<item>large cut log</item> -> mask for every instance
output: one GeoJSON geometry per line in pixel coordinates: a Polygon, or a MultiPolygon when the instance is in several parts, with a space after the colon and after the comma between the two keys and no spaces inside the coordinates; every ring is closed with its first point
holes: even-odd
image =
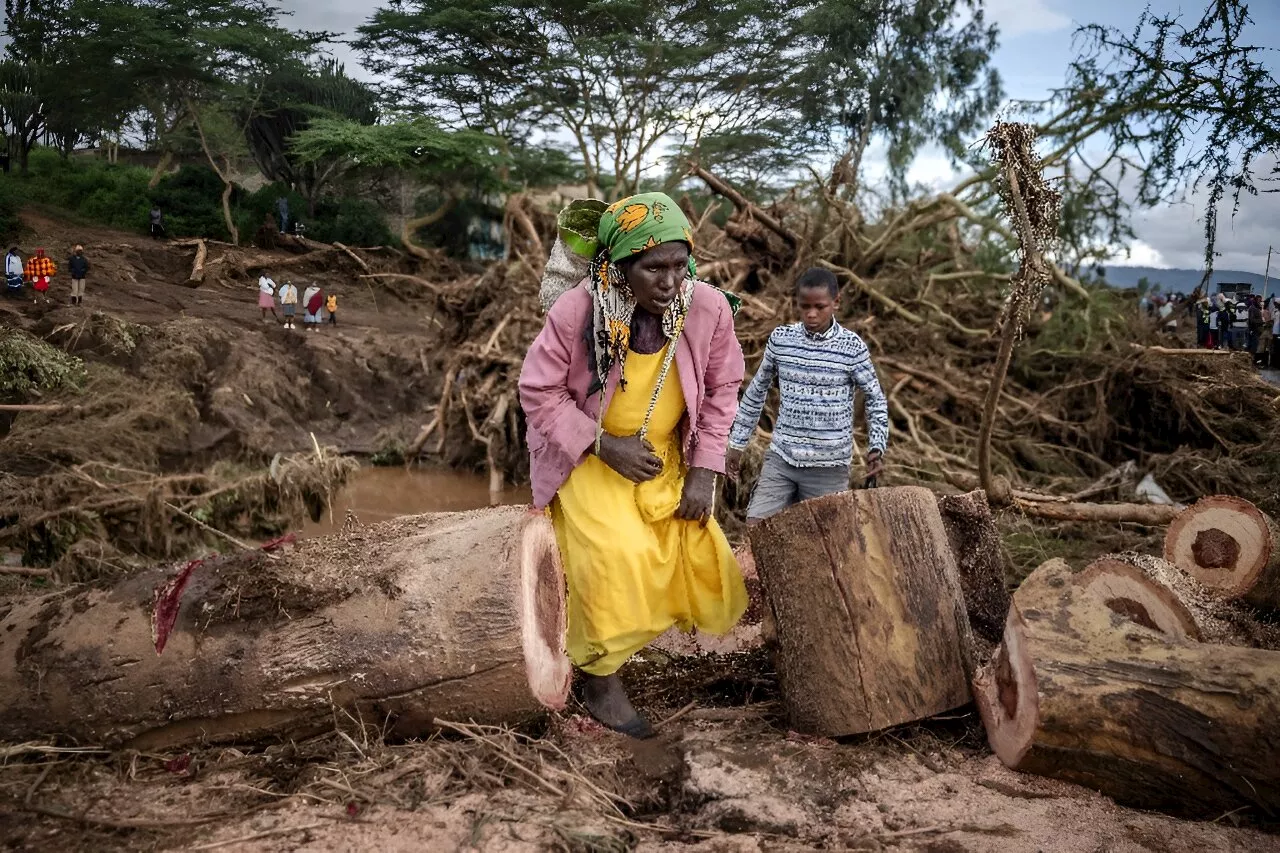
{"type": "Polygon", "coordinates": [[[991,644],[998,643],[1002,637],[1004,624],[1011,600],[1005,582],[1004,556],[1000,538],[985,492],[977,490],[963,494],[938,496],[937,502],[949,543],[957,565],[970,625],[975,636],[991,644]]]}
{"type": "Polygon", "coordinates": [[[1228,496],[1210,496],[1202,499],[1179,514],[1167,531],[1164,546],[1165,559],[1188,572],[1205,585],[1230,598],[1243,600],[1257,607],[1280,608],[1280,534],[1274,521],[1245,499],[1228,496]]]}
{"type": "MultiPolygon", "coordinates": [[[[1179,618],[1151,613],[1164,598],[1158,590],[1148,590],[1140,599],[1149,603],[1145,615],[1132,606],[1140,597],[1127,593],[1120,602],[1085,587],[1063,560],[1050,560],[1034,572],[1015,593],[1002,645],[991,664],[976,677],[973,689],[991,746],[1004,764],[1016,770],[1063,779],[1096,789],[1127,805],[1201,815],[1252,806],[1271,816],[1280,806],[1280,652],[1192,642],[1184,636],[1179,618]]],[[[1127,579],[1141,586],[1141,573],[1127,579]]]]}
{"type": "Polygon", "coordinates": [[[753,553],[777,635],[779,675],[785,704],[796,729],[829,737],[874,731],[951,710],[968,702],[973,647],[958,572],[933,492],[923,488],[897,487],[841,493],[802,503],[753,527],[750,533],[753,553]]]}
{"type": "Polygon", "coordinates": [[[324,539],[305,541],[286,554],[249,553],[187,566],[179,576],[164,570],[148,571],[108,590],[80,589],[15,605],[0,616],[0,738],[18,740],[55,734],[93,743],[157,749],[185,743],[298,736],[331,727],[343,712],[401,738],[429,733],[434,718],[510,724],[565,704],[572,670],[563,650],[565,621],[564,584],[554,534],[546,517],[516,506],[482,511],[407,517],[324,539]]]}

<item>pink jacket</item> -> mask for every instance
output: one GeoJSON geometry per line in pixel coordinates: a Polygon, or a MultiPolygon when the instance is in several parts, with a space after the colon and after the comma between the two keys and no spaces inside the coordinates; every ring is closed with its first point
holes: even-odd
{"type": "MultiPolygon", "coordinates": [[[[531,457],[530,475],[535,507],[545,508],[594,444],[602,395],[588,393],[593,377],[588,349],[592,297],[583,284],[561,295],[547,314],[546,323],[525,357],[519,383],[520,399],[528,424],[527,440],[531,457]]],[[[708,468],[722,474],[729,432],[736,415],[738,392],[745,373],[744,356],[735,334],[730,306],[724,296],[709,286],[698,282],[674,360],[688,409],[680,427],[684,458],[690,467],[708,468]]],[[[606,409],[619,383],[616,366],[606,382],[603,404],[606,409]]]]}

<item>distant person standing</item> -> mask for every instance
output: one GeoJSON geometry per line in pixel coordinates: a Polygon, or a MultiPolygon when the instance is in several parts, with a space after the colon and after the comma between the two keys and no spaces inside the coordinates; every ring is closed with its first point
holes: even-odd
{"type": "Polygon", "coordinates": [[[68,262],[68,269],[71,279],[72,291],[71,304],[82,304],[85,291],[86,278],[90,268],[89,262],[83,254],[84,250],[82,245],[76,245],[68,262]]]}
{"type": "Polygon", "coordinates": [[[23,299],[24,269],[23,262],[17,247],[11,247],[5,258],[5,293],[7,298],[23,299]]]}
{"type": "Polygon", "coordinates": [[[337,325],[336,315],[337,309],[337,295],[330,293],[327,298],[325,307],[328,315],[328,321],[330,325],[337,325]]]}
{"type": "Polygon", "coordinates": [[[258,305],[261,310],[262,322],[268,322],[267,311],[271,312],[273,319],[280,320],[275,308],[275,296],[277,285],[271,278],[263,273],[258,282],[259,286],[258,305]]]}
{"type": "Polygon", "coordinates": [[[277,199],[277,207],[280,225],[279,229],[281,234],[288,233],[289,213],[289,205],[287,197],[282,196],[277,199]]]}
{"type": "Polygon", "coordinates": [[[304,317],[304,324],[310,331],[317,331],[321,321],[320,317],[324,302],[323,290],[313,282],[305,290],[303,297],[304,317]]]}
{"type": "Polygon", "coordinates": [[[1271,331],[1272,335],[1269,352],[1269,366],[1272,370],[1280,368],[1280,303],[1273,299],[1271,305],[1271,331]]]}
{"type": "Polygon", "coordinates": [[[154,205],[150,212],[150,234],[155,239],[162,239],[167,236],[163,221],[163,214],[159,205],[154,205]]]}
{"type": "Polygon", "coordinates": [[[42,296],[47,304],[51,302],[48,293],[52,278],[56,273],[56,264],[46,256],[44,248],[37,248],[34,256],[28,259],[24,271],[27,278],[31,281],[36,294],[36,301],[39,302],[42,296]]]}
{"type": "Polygon", "coordinates": [[[1260,297],[1251,295],[1248,299],[1247,330],[1246,348],[1255,361],[1257,361],[1258,346],[1265,326],[1262,306],[1260,297]]]}
{"type": "Polygon", "coordinates": [[[1197,339],[1197,346],[1204,348],[1212,348],[1211,339],[1211,309],[1207,297],[1202,297],[1194,303],[1192,309],[1196,323],[1197,339]]]}
{"type": "Polygon", "coordinates": [[[298,289],[287,279],[280,287],[279,297],[284,318],[284,329],[295,329],[294,321],[298,300],[298,289]]]}
{"type": "Polygon", "coordinates": [[[1231,324],[1230,347],[1232,351],[1240,351],[1246,348],[1250,312],[1249,305],[1250,295],[1238,295],[1237,299],[1231,307],[1231,324]]]}

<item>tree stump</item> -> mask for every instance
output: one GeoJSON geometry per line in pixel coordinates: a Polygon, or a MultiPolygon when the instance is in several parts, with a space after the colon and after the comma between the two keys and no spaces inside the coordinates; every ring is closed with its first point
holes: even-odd
{"type": "Polygon", "coordinates": [[[1181,635],[1185,617],[1159,611],[1166,597],[1156,588],[1135,594],[1134,587],[1156,584],[1140,574],[1128,575],[1121,602],[1090,591],[1062,560],[1050,560],[1034,572],[1015,593],[1002,645],[991,664],[976,677],[973,690],[992,747],[1006,767],[1090,786],[1125,805],[1215,816],[1243,806],[1254,806],[1270,816],[1280,804],[1280,656],[1278,652],[1192,642],[1181,635]],[[1130,604],[1144,601],[1145,617],[1130,604]]]}
{"type": "Polygon", "coordinates": [[[1012,599],[1005,585],[1005,570],[1002,545],[985,492],[976,490],[964,494],[938,496],[937,502],[949,543],[957,565],[969,622],[974,635],[991,644],[998,643],[1002,637],[1005,619],[1012,599]]]}
{"type": "Polygon", "coordinates": [[[799,730],[827,737],[874,731],[951,710],[970,701],[968,675],[972,662],[972,643],[959,577],[934,494],[925,488],[897,487],[841,493],[802,503],[753,527],[750,534],[753,552],[777,635],[779,673],[784,700],[794,726],[799,730]]]}
{"type": "Polygon", "coordinates": [[[1275,522],[1246,500],[1228,496],[1210,496],[1202,499],[1179,514],[1167,530],[1164,547],[1164,558],[1189,573],[1203,584],[1229,598],[1243,600],[1256,607],[1280,609],[1280,555],[1277,550],[1280,540],[1275,522]]]}
{"type": "Polygon", "coordinates": [[[250,741],[266,737],[294,737],[331,727],[338,708],[399,738],[428,734],[436,717],[496,724],[517,722],[565,704],[572,670],[564,651],[564,583],[554,533],[547,517],[516,506],[482,511],[407,517],[328,538],[305,541],[287,554],[251,552],[189,566],[177,576],[163,568],[144,573],[107,590],[79,589],[17,604],[0,618],[0,737],[13,740],[59,735],[87,742],[154,750],[200,741],[250,741]]]}

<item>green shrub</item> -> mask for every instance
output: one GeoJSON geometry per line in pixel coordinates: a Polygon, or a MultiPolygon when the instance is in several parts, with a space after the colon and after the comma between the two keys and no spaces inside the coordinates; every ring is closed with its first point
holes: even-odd
{"type": "MultiPolygon", "coordinates": [[[[149,211],[154,203],[162,208],[167,233],[172,237],[205,237],[227,241],[229,235],[221,207],[222,181],[208,165],[188,164],[162,179],[155,188],[149,187],[152,169],[124,164],[113,164],[95,157],[62,157],[56,150],[38,147],[31,152],[28,174],[0,176],[0,243],[16,235],[20,226],[18,211],[23,204],[41,204],[61,209],[86,222],[143,233],[149,229],[149,211]]],[[[316,216],[309,216],[306,202],[300,194],[280,184],[270,184],[251,194],[237,187],[231,197],[232,212],[243,243],[250,243],[267,214],[277,215],[277,200],[283,195],[289,199],[291,219],[303,221],[307,237],[325,242],[340,242],[360,246],[385,245],[394,242],[380,208],[372,201],[351,197],[325,198],[317,205],[316,216]]]]}
{"type": "Polygon", "coordinates": [[[79,387],[85,379],[85,368],[81,360],[24,331],[15,329],[0,329],[0,400],[24,400],[34,392],[40,393],[79,387]]]}

